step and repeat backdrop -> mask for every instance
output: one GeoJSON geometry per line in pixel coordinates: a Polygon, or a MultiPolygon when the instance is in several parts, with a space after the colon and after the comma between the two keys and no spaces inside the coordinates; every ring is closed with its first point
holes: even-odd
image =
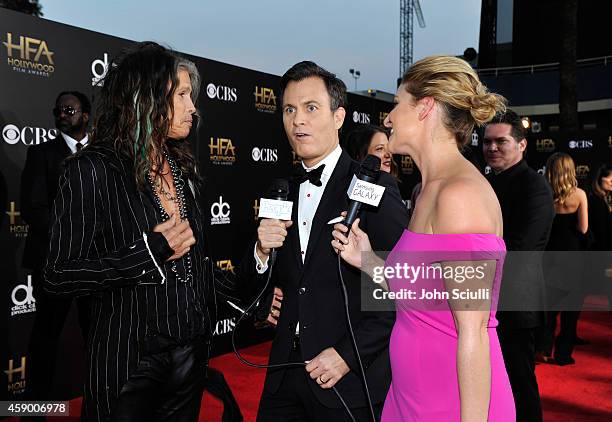
{"type": "MultiPolygon", "coordinates": [[[[0,398],[21,398],[27,390],[29,376],[27,347],[36,311],[36,295],[31,270],[22,267],[25,240],[28,235],[28,225],[21,216],[20,183],[28,147],[46,142],[60,136],[54,125],[52,111],[57,93],[74,89],[86,94],[95,106],[99,87],[112,58],[134,42],[5,10],[0,10],[0,127],[3,133],[0,142],[0,272],[5,317],[1,319],[2,331],[7,339],[0,356],[2,371],[0,398]]],[[[277,76],[188,55],[202,74],[202,86],[197,104],[202,122],[188,140],[193,148],[206,180],[206,208],[210,210],[209,235],[216,263],[223,271],[234,272],[255,234],[259,201],[275,177],[288,177],[299,160],[291,150],[283,130],[277,76]]],[[[594,132],[572,136],[556,133],[530,134],[527,158],[531,166],[542,172],[547,157],[555,151],[566,151],[575,157],[580,181],[586,183],[598,165],[612,156],[612,138],[610,133],[594,132]]],[[[61,336],[53,391],[59,400],[79,395],[83,370],[83,342],[73,308],[68,318],[61,336]]],[[[367,123],[381,126],[393,104],[374,98],[349,93],[349,102],[342,137],[356,125],[367,123]]],[[[235,309],[222,304],[215,330],[214,354],[227,353],[231,348],[230,340],[238,315],[235,309]]],[[[408,199],[420,176],[412,158],[397,156],[402,197],[408,199]]],[[[274,331],[265,324],[250,320],[241,325],[239,337],[242,346],[270,339],[274,331]]],[[[465,153],[483,172],[487,171],[481,152],[482,131],[475,132],[465,153]]]]}

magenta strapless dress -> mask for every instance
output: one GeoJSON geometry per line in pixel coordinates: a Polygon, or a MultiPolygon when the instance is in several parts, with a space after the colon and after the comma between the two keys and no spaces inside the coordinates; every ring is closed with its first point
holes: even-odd
{"type": "MultiPolygon", "coordinates": [[[[445,422],[460,421],[460,400],[456,356],[458,337],[452,314],[446,300],[432,300],[426,307],[421,300],[418,306],[411,300],[396,300],[396,321],[390,338],[390,355],[392,371],[392,382],[384,406],[382,422],[445,422]]],[[[406,230],[385,262],[387,266],[394,266],[398,263],[407,263],[415,266],[441,261],[495,259],[497,263],[494,281],[490,292],[491,306],[488,326],[491,366],[491,389],[488,421],[515,421],[515,406],[496,331],[497,321],[495,317],[497,301],[506,249],[502,239],[493,234],[421,234],[406,230]]],[[[409,288],[418,292],[424,289],[430,291],[434,289],[445,290],[444,280],[416,278],[409,288]]],[[[390,290],[396,292],[406,287],[406,280],[388,279],[390,290]]]]}

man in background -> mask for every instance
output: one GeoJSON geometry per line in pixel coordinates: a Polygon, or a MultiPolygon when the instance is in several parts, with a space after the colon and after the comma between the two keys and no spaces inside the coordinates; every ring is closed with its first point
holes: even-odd
{"type": "MultiPolygon", "coordinates": [[[[87,126],[90,118],[91,103],[85,94],[75,91],[64,91],[57,96],[53,112],[56,127],[61,135],[45,143],[29,147],[21,179],[21,194],[22,216],[29,225],[22,265],[32,270],[32,280],[36,305],[35,319],[28,348],[28,372],[30,376],[27,396],[33,400],[49,400],[53,380],[58,344],[64,324],[72,303],[72,298],[49,295],[42,287],[41,273],[45,263],[49,246],[48,234],[50,221],[50,211],[58,190],[58,185],[64,159],[83,148],[88,142],[87,126]]],[[[79,297],[76,301],[81,329],[85,342],[90,320],[89,298],[79,297]]]]}
{"type": "Polygon", "coordinates": [[[486,127],[484,136],[483,149],[485,160],[492,170],[488,178],[498,197],[502,209],[504,240],[509,253],[505,263],[497,316],[499,323],[497,331],[516,406],[517,421],[534,422],[543,421],[537,381],[535,374],[536,330],[544,325],[543,300],[544,293],[543,289],[544,283],[541,265],[541,255],[532,251],[543,251],[547,243],[554,216],[552,191],[544,178],[528,166],[523,157],[527,144],[521,120],[515,112],[508,110],[504,114],[496,116],[486,127]],[[530,251],[525,254],[512,254],[512,251],[530,251]]]}

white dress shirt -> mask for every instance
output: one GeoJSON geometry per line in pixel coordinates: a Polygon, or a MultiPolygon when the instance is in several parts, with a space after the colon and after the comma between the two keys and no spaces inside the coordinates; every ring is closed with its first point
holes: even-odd
{"type": "MultiPolygon", "coordinates": [[[[77,148],[76,146],[79,141],[77,141],[73,138],[66,134],[62,132],[60,132],[64,140],[71,151],[73,153],[77,152],[77,148]]],[[[84,147],[88,142],[88,135],[86,134],[84,138],[80,141],[80,145],[81,143],[84,147]]]]}
{"type": "MultiPolygon", "coordinates": [[[[342,153],[340,146],[337,146],[334,150],[321,161],[312,167],[307,167],[302,161],[302,165],[307,172],[315,169],[322,165],[325,165],[321,177],[321,186],[317,186],[308,181],[301,184],[299,190],[298,215],[298,221],[293,224],[298,224],[301,256],[303,263],[305,258],[312,226],[312,222],[324,191],[342,153]]],[[[259,274],[264,273],[268,268],[268,258],[264,263],[259,257],[255,248],[254,253],[256,264],[256,269],[259,274]]],[[[297,336],[299,333],[299,322],[297,322],[295,332],[297,336]]]]}
{"type": "MultiPolygon", "coordinates": [[[[312,167],[307,167],[302,161],[302,165],[307,172],[315,169],[322,165],[325,165],[321,177],[321,186],[317,186],[308,181],[301,184],[299,190],[298,215],[298,221],[293,224],[298,224],[301,256],[304,263],[304,261],[314,217],[324,191],[333,171],[336,166],[342,152],[341,146],[337,146],[334,150],[321,161],[312,167]]],[[[260,259],[255,248],[254,253],[256,261],[256,269],[259,274],[263,274],[268,268],[267,264],[268,260],[264,262],[260,259]]]]}

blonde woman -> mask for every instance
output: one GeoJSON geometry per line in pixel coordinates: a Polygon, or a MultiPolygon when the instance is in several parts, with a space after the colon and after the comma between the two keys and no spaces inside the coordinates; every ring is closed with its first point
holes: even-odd
{"type": "MultiPolygon", "coordinates": [[[[396,300],[396,319],[390,342],[390,355],[392,367],[392,384],[386,399],[382,417],[382,421],[515,421],[515,407],[495,328],[497,324],[495,312],[505,250],[500,205],[490,185],[475,167],[461,154],[460,148],[470,140],[474,126],[484,124],[505,108],[505,100],[500,96],[487,92],[474,71],[465,61],[454,57],[434,56],[416,62],[403,77],[395,98],[396,104],[384,123],[391,129],[389,148],[392,153],[410,155],[422,173],[422,188],[410,223],[385,263],[371,255],[362,262],[362,252],[371,251],[369,238],[356,221],[349,232],[341,223],[335,226],[332,245],[345,261],[373,276],[375,267],[394,268],[396,263],[409,265],[452,266],[451,261],[479,260],[480,251],[488,251],[491,262],[487,275],[492,286],[490,299],[473,308],[463,301],[443,300],[436,303],[396,300]]],[[[445,276],[428,278],[418,277],[408,283],[398,277],[388,277],[382,285],[393,293],[404,289],[448,292],[450,286],[457,287],[454,280],[445,276]]]]}
{"type": "MultiPolygon", "coordinates": [[[[565,153],[554,153],[547,161],[545,174],[553,192],[555,215],[548,243],[546,249],[550,251],[579,251],[585,249],[585,235],[588,229],[588,213],[587,196],[584,190],[580,189],[577,185],[575,166],[571,157],[565,153]]],[[[566,365],[575,363],[572,354],[573,348],[577,338],[577,324],[579,316],[579,311],[575,310],[560,311],[560,332],[554,343],[554,359],[551,358],[558,311],[549,311],[547,320],[543,354],[543,360],[560,365],[566,365]]],[[[579,307],[581,298],[578,287],[582,274],[581,267],[577,264],[581,260],[575,259],[568,268],[563,270],[563,278],[568,280],[572,285],[570,292],[578,302],[573,307],[579,307]]],[[[560,280],[550,280],[557,284],[560,280]]],[[[565,268],[561,261],[560,267],[565,268]]]]}

